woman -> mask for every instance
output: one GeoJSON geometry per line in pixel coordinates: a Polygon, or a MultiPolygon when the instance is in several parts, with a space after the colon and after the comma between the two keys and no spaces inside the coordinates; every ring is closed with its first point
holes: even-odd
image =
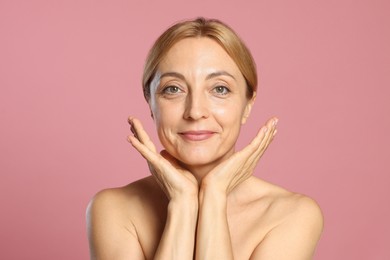
{"type": "Polygon", "coordinates": [[[152,175],[123,187],[101,191],[92,199],[87,212],[91,259],[277,259],[311,259],[322,230],[322,215],[316,203],[308,197],[292,193],[253,176],[253,172],[258,161],[276,134],[277,118],[271,118],[248,146],[238,152],[234,152],[241,125],[246,122],[256,97],[257,78],[255,65],[249,50],[231,29],[220,21],[200,19],[178,23],[170,28],[160,36],[149,53],[144,71],[143,90],[157,128],[158,136],[165,150],[158,152],[137,118],[129,117],[132,134],[128,139],[132,146],[147,160],[152,175]]]}

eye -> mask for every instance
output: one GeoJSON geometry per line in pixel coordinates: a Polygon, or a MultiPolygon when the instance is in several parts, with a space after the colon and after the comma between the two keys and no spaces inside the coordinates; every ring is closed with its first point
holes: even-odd
{"type": "Polygon", "coordinates": [[[164,88],[162,92],[162,93],[167,94],[176,94],[181,92],[181,89],[179,87],[175,86],[169,86],[165,88],[164,88]]]}
{"type": "Polygon", "coordinates": [[[227,87],[223,86],[216,86],[213,90],[216,94],[221,95],[227,95],[230,91],[227,87]]]}

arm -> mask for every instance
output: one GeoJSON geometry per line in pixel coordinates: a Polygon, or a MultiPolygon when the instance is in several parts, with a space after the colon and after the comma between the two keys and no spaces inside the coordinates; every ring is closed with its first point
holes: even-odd
{"type": "Polygon", "coordinates": [[[199,214],[197,238],[196,259],[226,259],[224,260],[234,259],[233,254],[227,218],[227,202],[226,195],[216,192],[211,189],[205,189],[201,188],[200,192],[199,209],[199,214]]]}
{"type": "Polygon", "coordinates": [[[120,202],[120,198],[119,194],[112,190],[107,190],[97,193],[87,207],[87,229],[91,260],[123,260],[127,259],[144,260],[144,255],[138,240],[135,228],[122,211],[123,207],[120,202]]]}
{"type": "Polygon", "coordinates": [[[241,151],[236,153],[213,169],[208,175],[203,178],[199,193],[199,218],[197,232],[196,259],[206,260],[209,259],[234,259],[227,217],[227,195],[238,185],[251,176],[254,168],[276,133],[276,125],[277,119],[275,118],[268,121],[266,126],[262,128],[250,144],[241,151]]]}
{"type": "Polygon", "coordinates": [[[253,260],[267,260],[271,259],[286,260],[308,260],[312,259],[315,249],[323,228],[323,217],[320,209],[316,202],[309,198],[301,196],[296,202],[296,209],[279,225],[270,231],[265,238],[257,247],[254,251],[250,259],[253,260]]]}
{"type": "Polygon", "coordinates": [[[197,207],[197,202],[190,203],[190,200],[181,200],[183,201],[170,202],[168,206],[167,218],[164,231],[157,250],[154,259],[193,259],[195,239],[195,234],[198,210],[197,207]]]}
{"type": "Polygon", "coordinates": [[[194,176],[189,172],[181,168],[173,157],[164,151],[160,154],[156,152],[154,145],[151,141],[138,120],[131,118],[129,121],[132,127],[133,136],[129,136],[129,141],[133,146],[148,162],[150,170],[152,174],[161,188],[165,193],[169,201],[167,212],[167,218],[164,230],[154,258],[157,259],[173,259],[188,260],[193,259],[195,239],[196,226],[198,214],[198,183],[194,176]]]}
{"type": "MultiPolygon", "coordinates": [[[[125,260],[129,259],[140,260],[146,259],[143,250],[139,241],[137,232],[130,215],[128,211],[129,203],[128,199],[124,198],[123,194],[114,189],[110,189],[99,192],[90,202],[87,209],[87,227],[91,260],[125,260]]],[[[193,259],[194,244],[197,215],[197,196],[192,204],[188,198],[181,201],[171,201],[168,207],[165,228],[153,259],[193,259]]],[[[136,202],[131,209],[136,214],[141,211],[136,202]]]]}

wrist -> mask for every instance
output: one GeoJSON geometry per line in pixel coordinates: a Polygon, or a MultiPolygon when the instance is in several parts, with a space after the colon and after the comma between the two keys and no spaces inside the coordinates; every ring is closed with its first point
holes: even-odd
{"type": "Polygon", "coordinates": [[[198,209],[198,197],[196,196],[179,196],[181,197],[176,197],[171,199],[169,202],[168,207],[168,211],[172,211],[177,212],[175,211],[182,212],[197,213],[198,209]]]}
{"type": "Polygon", "coordinates": [[[226,197],[227,195],[227,189],[223,184],[221,181],[213,180],[216,178],[210,178],[210,176],[206,176],[206,177],[202,179],[199,190],[199,193],[202,193],[202,195],[206,194],[211,194],[218,197],[226,197]]]}
{"type": "Polygon", "coordinates": [[[217,209],[224,209],[226,208],[227,200],[227,193],[222,189],[216,186],[210,185],[202,185],[199,191],[199,206],[201,207],[205,205],[205,203],[209,205],[211,205],[217,209]]]}

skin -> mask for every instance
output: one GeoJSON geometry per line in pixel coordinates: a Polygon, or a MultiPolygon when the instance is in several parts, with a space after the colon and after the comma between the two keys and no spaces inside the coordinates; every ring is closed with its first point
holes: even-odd
{"type": "Polygon", "coordinates": [[[247,100],[245,80],[236,64],[216,42],[207,38],[188,38],[178,42],[170,49],[158,67],[156,75],[151,85],[151,96],[149,104],[156,126],[159,138],[165,149],[159,154],[138,119],[130,117],[129,121],[133,135],[129,136],[129,142],[147,161],[152,175],[121,188],[109,189],[99,192],[90,203],[87,210],[87,217],[91,259],[282,259],[296,260],[311,259],[322,231],[323,219],[318,205],[308,197],[290,192],[253,176],[256,165],[276,134],[277,118],[271,118],[259,131],[250,144],[236,153],[235,148],[241,125],[245,123],[250,113],[255,97],[247,100]]]}

